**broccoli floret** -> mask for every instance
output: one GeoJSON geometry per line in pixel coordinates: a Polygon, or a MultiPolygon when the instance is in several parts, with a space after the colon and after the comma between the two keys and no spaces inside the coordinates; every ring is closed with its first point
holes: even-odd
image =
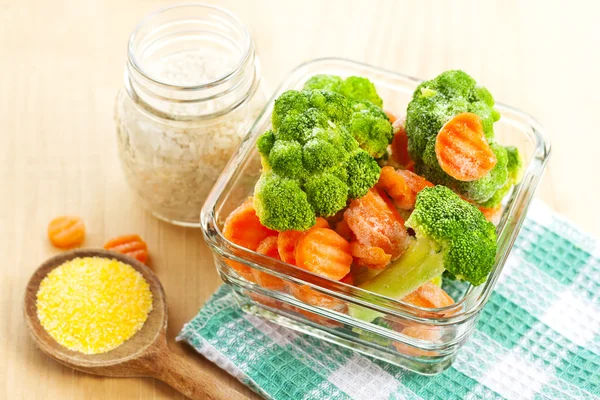
{"type": "Polygon", "coordinates": [[[341,85],[339,92],[349,99],[357,101],[368,101],[380,108],[383,106],[383,101],[377,93],[376,89],[373,83],[365,77],[352,76],[345,79],[341,85]]]}
{"type": "Polygon", "coordinates": [[[320,74],[312,77],[305,83],[303,89],[306,90],[313,90],[318,89],[323,90],[327,90],[340,93],[343,80],[339,76],[331,75],[320,74]]]}
{"type": "Polygon", "coordinates": [[[348,199],[362,197],[378,181],[380,168],[376,161],[363,150],[348,130],[351,111],[344,96],[337,93],[320,90],[286,91],[276,101],[272,121],[274,129],[266,132],[257,140],[257,147],[262,157],[263,175],[255,187],[255,207],[262,224],[274,230],[306,230],[314,224],[317,216],[330,217],[346,206],[348,199]],[[286,190],[291,193],[282,195],[286,190]]]}
{"type": "Polygon", "coordinates": [[[393,137],[393,128],[386,113],[381,108],[383,103],[372,82],[365,78],[353,76],[342,80],[339,76],[329,75],[315,75],[305,83],[304,89],[319,89],[339,93],[346,97],[352,110],[350,120],[349,131],[358,142],[360,147],[366,151],[374,158],[379,158],[385,155],[387,148],[393,137]]]}
{"type": "Polygon", "coordinates": [[[365,195],[368,191],[379,179],[381,169],[377,162],[368,153],[361,149],[357,149],[347,162],[345,166],[348,176],[349,198],[353,199],[357,199],[365,195]]]}
{"type": "Polygon", "coordinates": [[[500,115],[493,107],[494,99],[487,89],[476,84],[474,79],[462,71],[447,71],[432,80],[424,82],[417,87],[408,106],[406,121],[406,132],[408,139],[408,149],[415,166],[416,171],[432,182],[449,186],[467,199],[481,205],[488,201],[495,202],[503,197],[498,191],[508,192],[511,185],[506,189],[508,177],[506,149],[494,143],[493,123],[499,119],[500,115]],[[479,116],[482,123],[484,134],[498,160],[495,167],[485,176],[477,180],[468,182],[456,180],[443,171],[438,162],[435,152],[436,137],[443,125],[458,114],[468,111],[479,116]]]}
{"type": "MultiPolygon", "coordinates": [[[[494,225],[486,220],[483,214],[473,205],[465,201],[447,187],[439,185],[431,188],[425,188],[418,194],[414,210],[404,225],[414,230],[416,237],[403,255],[375,277],[359,286],[364,289],[396,299],[400,299],[435,277],[447,270],[458,278],[469,282],[474,285],[480,285],[485,281],[494,264],[497,247],[497,238],[494,225]]],[[[361,318],[371,320],[378,314],[354,310],[361,318]]]]}
{"type": "Polygon", "coordinates": [[[509,193],[512,187],[520,182],[522,173],[522,160],[519,152],[517,148],[512,146],[504,147],[507,157],[507,170],[508,178],[504,186],[496,191],[492,197],[480,204],[482,207],[489,208],[493,208],[499,205],[507,194],[509,193]]]}
{"type": "Polygon", "coordinates": [[[283,177],[272,172],[267,172],[262,174],[255,187],[254,196],[254,205],[256,212],[260,217],[261,223],[265,226],[281,231],[292,230],[305,230],[313,226],[316,222],[314,210],[308,200],[307,195],[301,188],[298,180],[283,177]]]}
{"type": "Polygon", "coordinates": [[[385,112],[380,108],[370,102],[362,101],[357,101],[352,103],[351,107],[354,112],[350,121],[350,132],[358,142],[361,148],[375,158],[379,158],[387,153],[387,148],[393,137],[393,129],[385,112]]]}

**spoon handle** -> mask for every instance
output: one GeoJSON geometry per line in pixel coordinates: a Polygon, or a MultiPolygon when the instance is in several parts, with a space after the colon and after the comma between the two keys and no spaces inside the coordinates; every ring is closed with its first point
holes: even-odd
{"type": "Polygon", "coordinates": [[[212,376],[205,371],[192,364],[183,357],[171,351],[167,348],[164,348],[153,364],[154,364],[153,376],[158,379],[166,383],[181,393],[193,400],[202,400],[206,399],[215,400],[225,399],[230,400],[248,400],[248,398],[231,388],[221,384],[212,376]]]}

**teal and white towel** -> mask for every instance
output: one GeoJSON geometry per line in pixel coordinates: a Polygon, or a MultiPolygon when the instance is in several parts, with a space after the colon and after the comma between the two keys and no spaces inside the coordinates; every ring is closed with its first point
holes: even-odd
{"type": "Polygon", "coordinates": [[[499,281],[477,324],[477,328],[448,370],[434,377],[422,376],[276,325],[240,311],[230,288],[223,286],[213,296],[194,319],[185,325],[178,338],[187,342],[203,355],[268,399],[480,399],[593,399],[600,399],[600,241],[584,233],[539,202],[534,202],[499,281]]]}

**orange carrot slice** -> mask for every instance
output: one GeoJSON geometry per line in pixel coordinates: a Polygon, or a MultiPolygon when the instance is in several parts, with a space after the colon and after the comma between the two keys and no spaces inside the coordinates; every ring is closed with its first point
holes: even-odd
{"type": "Polygon", "coordinates": [[[62,249],[67,249],[76,247],[82,244],[85,237],[85,226],[81,218],[76,216],[60,216],[53,219],[49,224],[47,230],[47,234],[50,241],[55,247],[62,249]]]}
{"type": "Polygon", "coordinates": [[[374,246],[365,245],[357,241],[350,242],[351,253],[354,258],[357,265],[377,269],[382,269],[386,267],[391,260],[391,255],[386,253],[382,248],[374,246]]]}
{"type": "Polygon", "coordinates": [[[387,195],[377,188],[373,188],[366,195],[359,199],[353,200],[344,214],[344,218],[352,231],[355,235],[358,242],[367,247],[379,247],[387,254],[391,255],[391,259],[395,259],[405,250],[407,242],[407,234],[404,225],[403,219],[393,205],[387,195]]]}
{"type": "Polygon", "coordinates": [[[407,295],[402,300],[403,302],[425,308],[439,308],[448,306],[454,304],[454,300],[440,287],[431,282],[427,282],[414,291],[407,295]]]}
{"type": "Polygon", "coordinates": [[[497,160],[485,137],[481,120],[475,113],[462,113],[455,116],[442,127],[436,138],[435,148],[436,156],[440,166],[447,174],[460,181],[471,181],[479,179],[486,175],[496,164],[497,160]]]}
{"type": "Polygon", "coordinates": [[[352,257],[350,251],[350,244],[342,237],[333,230],[328,228],[311,228],[298,239],[295,252],[296,264],[299,267],[319,275],[325,277],[335,280],[339,280],[349,273],[352,261],[352,257]]]}
{"type": "MultiPolygon", "coordinates": [[[[267,228],[262,225],[255,211],[252,198],[250,197],[230,214],[227,218],[223,227],[223,234],[225,238],[238,245],[255,251],[263,240],[270,236],[276,236],[277,232],[267,228]]],[[[250,281],[255,282],[252,270],[249,266],[230,260],[226,260],[227,264],[245,278],[250,281]]]]}
{"type": "Polygon", "coordinates": [[[426,187],[433,187],[434,185],[422,177],[408,170],[396,170],[389,166],[382,167],[380,178],[376,186],[382,189],[394,200],[394,204],[399,208],[406,210],[413,210],[415,203],[417,194],[426,187]]]}
{"type": "Polygon", "coordinates": [[[354,234],[350,228],[346,220],[344,219],[343,219],[337,223],[335,230],[337,233],[349,242],[355,239],[354,234]]]}
{"type": "Polygon", "coordinates": [[[478,207],[488,221],[493,222],[491,223],[497,222],[498,217],[499,217],[502,210],[502,206],[498,204],[498,206],[492,208],[478,207]]]}
{"type": "Polygon", "coordinates": [[[104,246],[105,249],[125,254],[145,264],[147,262],[148,256],[147,244],[142,239],[139,235],[133,234],[131,235],[125,235],[114,238],[108,241],[104,246]]]}
{"type": "MultiPolygon", "coordinates": [[[[297,231],[285,231],[279,233],[278,238],[278,251],[280,255],[282,261],[294,265],[296,265],[295,253],[296,243],[301,236],[305,232],[297,231]]],[[[312,228],[318,227],[325,228],[329,228],[329,223],[324,218],[318,217],[316,223],[312,228]]]]}
{"type": "MultiPolygon", "coordinates": [[[[252,269],[252,273],[255,280],[260,286],[274,290],[283,291],[286,287],[286,283],[281,279],[268,273],[254,269],[252,269]]],[[[269,257],[280,260],[281,259],[278,252],[278,248],[277,244],[278,240],[278,236],[271,236],[264,239],[259,245],[256,251],[269,257]]]]}

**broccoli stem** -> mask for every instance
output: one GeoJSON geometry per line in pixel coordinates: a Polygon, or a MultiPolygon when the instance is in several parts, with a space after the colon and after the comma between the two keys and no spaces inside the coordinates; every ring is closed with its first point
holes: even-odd
{"type": "MultiPolygon", "coordinates": [[[[445,271],[444,264],[444,253],[436,251],[431,245],[428,239],[424,238],[417,238],[403,255],[384,270],[371,279],[358,286],[363,289],[398,300],[415,290],[423,284],[440,275],[445,271]]],[[[378,312],[361,307],[350,307],[349,311],[352,316],[369,322],[382,315],[378,312]]]]}

